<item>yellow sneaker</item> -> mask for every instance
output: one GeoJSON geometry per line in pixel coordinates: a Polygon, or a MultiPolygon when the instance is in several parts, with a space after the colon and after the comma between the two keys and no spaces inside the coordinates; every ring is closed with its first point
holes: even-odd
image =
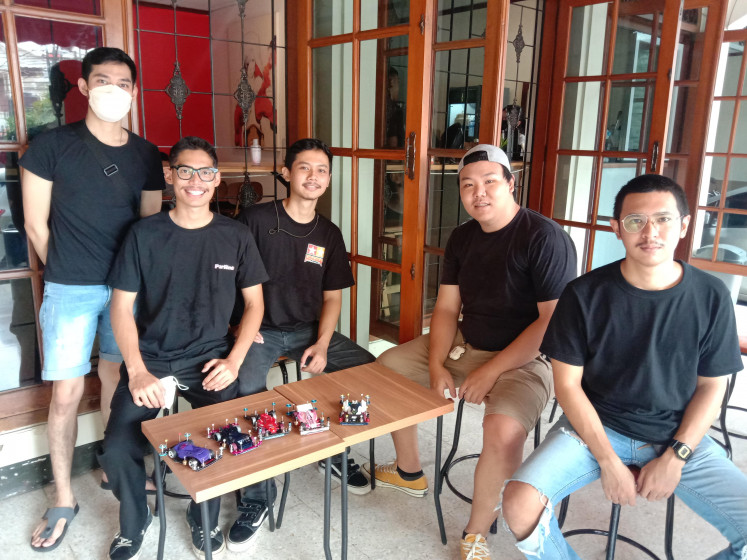
{"type": "Polygon", "coordinates": [[[480,534],[467,534],[461,541],[461,560],[490,560],[490,554],[485,537],[480,534]]]}
{"type": "MultiPolygon", "coordinates": [[[[387,464],[375,466],[375,478],[377,486],[394,488],[414,497],[424,497],[428,491],[428,485],[426,476],[424,475],[414,480],[405,480],[398,474],[396,462],[387,464]]],[[[366,463],[363,468],[367,476],[371,478],[371,467],[370,463],[366,463]]]]}

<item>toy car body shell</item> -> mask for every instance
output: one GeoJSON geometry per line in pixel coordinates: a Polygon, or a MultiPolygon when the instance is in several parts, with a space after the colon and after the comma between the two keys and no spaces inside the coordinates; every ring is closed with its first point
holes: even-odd
{"type": "Polygon", "coordinates": [[[278,423],[275,411],[271,410],[260,414],[256,413],[249,417],[254,428],[257,432],[261,440],[271,439],[281,437],[287,435],[291,429],[290,423],[281,421],[278,423]]]}
{"type": "Polygon", "coordinates": [[[368,425],[370,421],[370,416],[368,410],[370,402],[369,398],[358,400],[351,400],[345,396],[341,395],[340,401],[341,405],[341,411],[339,417],[339,421],[341,425],[368,425]]]}
{"type": "Polygon", "coordinates": [[[167,455],[175,460],[180,462],[196,471],[202,470],[213,464],[217,461],[222,458],[222,455],[217,455],[210,450],[202,447],[196,446],[192,440],[188,439],[180,442],[168,450],[167,455]]]}
{"type": "Polygon", "coordinates": [[[307,435],[330,430],[329,421],[325,423],[319,419],[316,408],[310,402],[296,406],[287,413],[294,419],[295,423],[299,425],[299,430],[301,435],[307,435]]]}
{"type": "Polygon", "coordinates": [[[236,424],[229,424],[220,428],[212,430],[208,428],[209,436],[225,446],[232,455],[240,455],[248,452],[256,448],[261,444],[261,440],[257,440],[248,433],[246,434],[242,433],[240,427],[236,424]]]}

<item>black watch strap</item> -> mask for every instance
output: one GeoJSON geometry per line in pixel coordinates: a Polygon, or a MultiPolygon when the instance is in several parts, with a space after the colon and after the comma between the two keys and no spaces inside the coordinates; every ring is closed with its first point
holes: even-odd
{"type": "Polygon", "coordinates": [[[686,462],[691,456],[693,451],[687,444],[674,439],[668,445],[674,450],[676,457],[686,462]]]}

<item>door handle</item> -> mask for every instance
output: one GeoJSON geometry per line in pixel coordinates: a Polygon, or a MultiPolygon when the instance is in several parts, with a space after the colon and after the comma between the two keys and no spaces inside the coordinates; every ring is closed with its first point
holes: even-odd
{"type": "Polygon", "coordinates": [[[407,176],[410,180],[414,180],[414,171],[416,148],[415,146],[416,142],[416,132],[411,132],[406,141],[405,168],[407,176]]]}
{"type": "Polygon", "coordinates": [[[659,141],[656,141],[653,143],[652,150],[650,166],[650,172],[655,173],[657,167],[659,155],[659,141]]]}

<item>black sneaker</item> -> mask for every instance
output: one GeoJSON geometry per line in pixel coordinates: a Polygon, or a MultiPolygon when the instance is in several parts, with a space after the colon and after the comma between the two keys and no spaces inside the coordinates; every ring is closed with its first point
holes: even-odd
{"type": "MultiPolygon", "coordinates": [[[[201,559],[205,558],[203,533],[201,525],[196,522],[190,514],[190,509],[188,506],[186,514],[186,520],[191,532],[192,538],[192,548],[194,553],[197,558],[201,559]]],[[[223,553],[226,547],[223,535],[218,525],[210,531],[211,547],[213,557],[223,553]]]]}
{"type": "Polygon", "coordinates": [[[116,533],[113,541],[110,547],[109,556],[110,560],[135,560],[140,557],[142,544],[145,536],[153,521],[153,517],[148,507],[148,512],[145,524],[139,535],[131,539],[125,538],[120,532],[116,533]]]}
{"type": "MultiPolygon", "coordinates": [[[[348,458],[348,481],[347,488],[348,492],[359,495],[363,495],[369,493],[371,489],[369,481],[361,471],[359,466],[352,458],[348,458]]],[[[341,481],[341,463],[334,460],[338,457],[333,457],[331,463],[331,473],[334,480],[341,481]]],[[[318,469],[320,473],[325,473],[325,461],[323,460],[318,462],[318,469]]]]}
{"type": "Polygon", "coordinates": [[[240,514],[228,533],[227,544],[228,550],[234,552],[241,552],[247,550],[256,536],[258,530],[268,515],[268,509],[266,501],[254,500],[245,500],[237,507],[240,514]]]}

